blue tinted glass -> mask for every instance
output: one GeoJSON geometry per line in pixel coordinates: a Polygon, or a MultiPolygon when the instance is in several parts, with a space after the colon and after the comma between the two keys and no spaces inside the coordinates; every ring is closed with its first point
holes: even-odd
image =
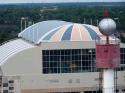
{"type": "Polygon", "coordinates": [[[70,40],[71,36],[71,32],[72,32],[73,25],[71,25],[65,32],[62,38],[62,40],[70,40]]]}
{"type": "Polygon", "coordinates": [[[92,39],[93,40],[94,40],[98,37],[99,37],[97,33],[92,29],[89,27],[85,25],[83,25],[87,30],[89,33],[92,39]]]}

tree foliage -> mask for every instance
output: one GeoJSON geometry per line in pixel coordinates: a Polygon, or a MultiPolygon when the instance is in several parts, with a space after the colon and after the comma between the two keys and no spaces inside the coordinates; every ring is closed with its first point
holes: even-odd
{"type": "MultiPolygon", "coordinates": [[[[90,20],[92,20],[92,24],[96,26],[97,24],[97,19],[100,20],[103,18],[103,14],[105,9],[108,9],[110,13],[110,17],[115,18],[115,20],[117,24],[117,29],[125,32],[125,7],[110,7],[112,6],[106,7],[102,6],[86,7],[81,6],[83,5],[77,6],[65,6],[56,5],[56,10],[54,5],[54,8],[53,5],[45,7],[46,6],[41,6],[41,5],[33,7],[33,5],[29,7],[30,6],[23,6],[25,5],[20,6],[16,5],[17,6],[5,6],[0,7],[0,43],[1,43],[7,40],[14,38],[16,38],[18,33],[20,32],[20,25],[21,17],[28,17],[28,21],[32,21],[35,23],[40,21],[49,20],[62,20],[71,22],[82,23],[90,24],[91,23],[90,20]]],[[[122,41],[125,42],[125,38],[123,37],[122,36],[122,41]]]]}

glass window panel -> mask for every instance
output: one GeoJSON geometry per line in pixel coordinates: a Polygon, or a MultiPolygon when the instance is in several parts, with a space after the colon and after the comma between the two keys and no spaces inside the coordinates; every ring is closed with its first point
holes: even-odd
{"type": "Polygon", "coordinates": [[[3,87],[8,87],[8,83],[3,83],[3,87]]]}
{"type": "Polygon", "coordinates": [[[50,61],[54,61],[54,56],[50,56],[50,61]]]}
{"type": "Polygon", "coordinates": [[[64,53],[64,50],[61,50],[61,55],[64,55],[65,51],[64,53]]]}
{"type": "Polygon", "coordinates": [[[44,49],[42,52],[43,55],[46,55],[46,51],[44,49]]]}
{"type": "Polygon", "coordinates": [[[65,61],[65,56],[61,56],[61,61],[65,61]]]}
{"type": "Polygon", "coordinates": [[[44,68],[44,72],[47,73],[49,73],[49,68],[44,68]]]}
{"type": "Polygon", "coordinates": [[[50,52],[50,55],[53,55],[53,50],[48,51],[50,52]]]}
{"type": "Polygon", "coordinates": [[[43,67],[49,67],[49,62],[45,61],[44,63],[43,61],[43,67]]]}
{"type": "Polygon", "coordinates": [[[71,54],[71,50],[69,49],[68,48],[65,52],[65,55],[70,55],[71,54]]]}
{"type": "Polygon", "coordinates": [[[47,56],[43,56],[43,61],[48,61],[49,60],[47,56]]]}
{"type": "Polygon", "coordinates": [[[77,60],[79,59],[79,56],[77,55],[74,56],[76,61],[77,60]]]}
{"type": "Polygon", "coordinates": [[[8,90],[3,90],[3,93],[8,93],[8,90]]]}
{"type": "Polygon", "coordinates": [[[9,83],[14,83],[14,80],[9,80],[9,83]]]}
{"type": "Polygon", "coordinates": [[[53,52],[55,53],[52,54],[57,55],[58,55],[58,50],[54,50],[53,52]]]}
{"type": "Polygon", "coordinates": [[[9,90],[14,90],[14,87],[9,87],[9,90]]]}

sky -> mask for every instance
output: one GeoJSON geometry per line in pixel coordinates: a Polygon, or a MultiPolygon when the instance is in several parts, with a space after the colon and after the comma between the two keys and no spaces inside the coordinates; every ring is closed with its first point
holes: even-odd
{"type": "Polygon", "coordinates": [[[62,2],[125,2],[125,0],[0,0],[0,4],[13,3],[49,3],[62,2]]]}

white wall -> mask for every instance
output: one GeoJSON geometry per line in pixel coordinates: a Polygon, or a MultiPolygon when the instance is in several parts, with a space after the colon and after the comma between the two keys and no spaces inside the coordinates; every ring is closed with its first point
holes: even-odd
{"type": "MultiPolygon", "coordinates": [[[[99,73],[95,72],[88,72],[90,73],[85,72],[83,73],[73,73],[57,74],[51,74],[37,75],[31,76],[29,75],[25,76],[21,76],[21,86],[23,90],[30,89],[44,89],[59,88],[77,88],[86,87],[86,89],[89,87],[96,89],[98,89],[99,83],[99,73]],[[80,82],[77,81],[79,80],[80,82]],[[71,81],[73,82],[70,82],[71,81]]],[[[118,72],[118,87],[123,88],[125,88],[125,79],[124,75],[125,71],[122,71],[118,72]]]]}
{"type": "Polygon", "coordinates": [[[34,47],[36,48],[31,48],[18,53],[13,56],[4,63],[1,68],[2,68],[3,74],[5,76],[13,76],[18,75],[16,76],[21,75],[39,74],[43,73],[41,71],[42,64],[41,66],[42,62],[42,57],[41,53],[43,52],[41,52],[39,47],[34,47]]]}
{"type": "Polygon", "coordinates": [[[22,89],[41,89],[56,88],[65,88],[80,87],[96,87],[97,84],[98,86],[98,79],[97,81],[98,75],[98,73],[67,73],[63,74],[52,74],[36,75],[31,76],[29,75],[25,76],[21,76],[21,81],[22,89]]]}
{"type": "Polygon", "coordinates": [[[71,41],[73,42],[67,41],[62,41],[60,42],[48,42],[50,43],[45,42],[41,43],[41,49],[45,49],[43,50],[47,49],[45,50],[52,49],[76,49],[89,48],[95,48],[95,41],[88,41],[84,42],[78,41],[71,41]]]}

